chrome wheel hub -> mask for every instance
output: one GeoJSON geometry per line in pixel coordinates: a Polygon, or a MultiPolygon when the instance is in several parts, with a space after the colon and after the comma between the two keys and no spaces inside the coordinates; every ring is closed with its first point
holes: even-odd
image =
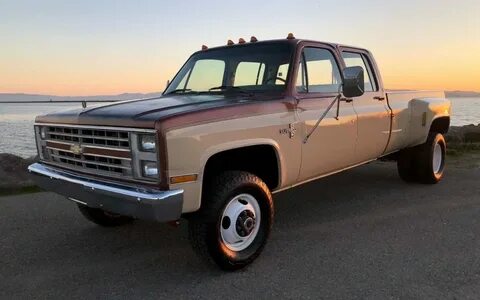
{"type": "Polygon", "coordinates": [[[443,160],[443,153],[441,145],[438,143],[436,143],[434,147],[433,156],[433,160],[432,164],[433,168],[433,172],[436,174],[440,173],[442,168],[443,160]]]}
{"type": "Polygon", "coordinates": [[[251,194],[240,194],[232,199],[225,208],[223,212],[220,227],[220,234],[223,242],[227,248],[233,251],[241,251],[247,248],[253,241],[258,233],[261,215],[260,208],[257,200],[251,194]]]}

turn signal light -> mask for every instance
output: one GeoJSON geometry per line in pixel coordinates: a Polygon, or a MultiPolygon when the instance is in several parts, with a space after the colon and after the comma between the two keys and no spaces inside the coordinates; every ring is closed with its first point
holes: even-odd
{"type": "Polygon", "coordinates": [[[197,174],[189,174],[191,175],[186,175],[170,177],[170,184],[176,184],[188,182],[192,182],[197,180],[197,174]]]}

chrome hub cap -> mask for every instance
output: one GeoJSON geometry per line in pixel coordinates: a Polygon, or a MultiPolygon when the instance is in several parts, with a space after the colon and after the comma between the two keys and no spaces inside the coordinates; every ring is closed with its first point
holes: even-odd
{"type": "Polygon", "coordinates": [[[221,221],[220,228],[221,239],[227,248],[233,251],[241,251],[247,248],[253,241],[258,233],[261,215],[258,202],[251,194],[240,194],[232,199],[227,205],[224,210],[221,221]]]}
{"type": "Polygon", "coordinates": [[[438,143],[436,143],[434,147],[433,156],[433,172],[436,174],[440,173],[442,168],[443,160],[443,153],[441,145],[438,143]]]}

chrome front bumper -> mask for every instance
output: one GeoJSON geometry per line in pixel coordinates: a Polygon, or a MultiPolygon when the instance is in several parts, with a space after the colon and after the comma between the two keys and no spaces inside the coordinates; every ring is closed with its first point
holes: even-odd
{"type": "Polygon", "coordinates": [[[60,194],[75,202],[94,208],[99,208],[109,212],[133,217],[139,219],[163,222],[176,220],[180,218],[182,212],[183,200],[183,190],[176,190],[164,191],[147,188],[140,188],[124,185],[108,183],[103,181],[89,179],[61,170],[52,168],[40,163],[34,163],[27,168],[32,175],[33,179],[40,188],[60,194]]]}

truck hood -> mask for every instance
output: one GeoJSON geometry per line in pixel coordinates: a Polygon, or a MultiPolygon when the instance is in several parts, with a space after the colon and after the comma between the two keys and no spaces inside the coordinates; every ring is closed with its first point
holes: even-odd
{"type": "Polygon", "coordinates": [[[185,95],[176,95],[155,98],[121,101],[109,104],[91,106],[84,109],[82,108],[52,113],[36,117],[36,122],[41,123],[53,123],[83,125],[94,125],[145,128],[154,128],[155,122],[171,116],[202,110],[210,109],[224,106],[239,105],[253,101],[258,101],[258,99],[253,100],[245,99],[245,97],[227,97],[223,95],[197,95],[193,96],[185,95]]]}

